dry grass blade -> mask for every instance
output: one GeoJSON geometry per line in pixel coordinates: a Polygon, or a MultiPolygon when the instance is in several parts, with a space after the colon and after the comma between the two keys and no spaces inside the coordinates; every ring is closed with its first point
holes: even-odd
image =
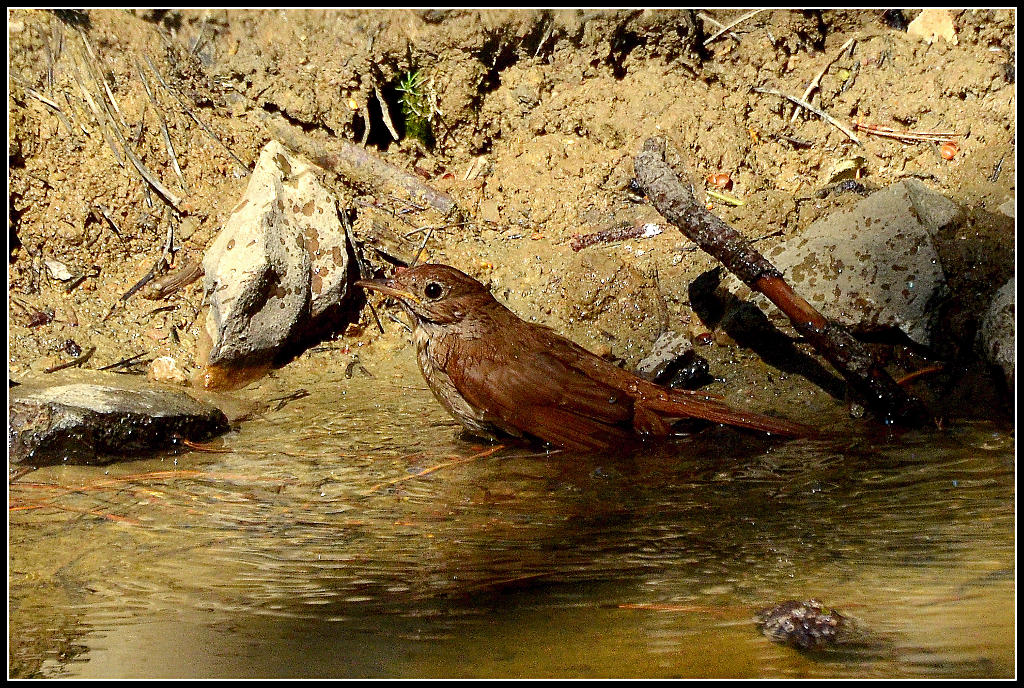
{"type": "Polygon", "coordinates": [[[125,151],[126,155],[139,174],[151,185],[154,190],[176,209],[180,211],[181,207],[182,199],[168,189],[149,171],[138,157],[129,149],[125,146],[125,151]]]}
{"type": "MultiPolygon", "coordinates": [[[[705,12],[698,12],[697,16],[703,20],[711,24],[715,27],[719,29],[723,28],[725,25],[714,18],[705,12]]],[[[738,43],[742,42],[738,35],[730,30],[726,29],[729,36],[738,43]]]]}
{"type": "Polygon", "coordinates": [[[78,121],[75,115],[75,109],[72,103],[70,95],[65,91],[63,94],[68,107],[67,113],[69,118],[83,133],[86,137],[90,137],[90,131],[85,125],[78,121]]]}
{"type": "Polygon", "coordinates": [[[96,103],[85,84],[84,78],[77,63],[72,61],[72,74],[83,96],[99,126],[101,134],[113,153],[117,164],[122,167],[124,166],[124,159],[113,138],[110,133],[110,127],[103,112],[96,103]]]}
{"type": "Polygon", "coordinates": [[[766,10],[764,9],[756,9],[745,14],[733,21],[723,26],[720,30],[704,41],[703,45],[706,46],[713,42],[739,24],[766,10]]]}
{"type": "Polygon", "coordinates": [[[22,85],[26,94],[36,99],[53,110],[58,118],[65,126],[68,130],[70,135],[74,135],[74,130],[70,122],[60,107],[57,103],[44,96],[28,86],[22,85]]]}
{"type": "MultiPolygon", "coordinates": [[[[128,127],[106,79],[103,76],[103,70],[99,68],[100,61],[93,50],[91,45],[84,31],[78,30],[91,61],[89,64],[92,76],[97,84],[101,85],[113,110],[107,110],[107,113],[113,121],[115,115],[117,120],[123,128],[127,129],[128,127]]],[[[113,127],[116,129],[116,122],[113,127]]]]}
{"type": "Polygon", "coordinates": [[[162,86],[172,97],[177,102],[183,113],[196,122],[205,133],[222,147],[240,167],[243,172],[247,175],[249,171],[248,166],[239,158],[234,153],[204,122],[189,108],[173,89],[171,89],[156,66],[148,55],[143,55],[147,64],[154,73],[162,86]]]}
{"type": "MultiPolygon", "coordinates": [[[[83,58],[84,69],[80,70],[75,64],[75,71],[79,78],[79,86],[101,124],[105,137],[116,154],[116,150],[109,136],[111,132],[120,144],[125,156],[142,179],[146,182],[174,208],[180,210],[182,199],[171,191],[153,174],[130,148],[127,140],[115,121],[114,114],[108,107],[106,100],[101,98],[102,110],[97,105],[86,87],[86,82],[81,72],[89,73],[98,84],[103,80],[96,74],[102,73],[98,65],[83,58]]],[[[83,33],[83,42],[87,52],[93,61],[97,59],[83,33]]],[[[111,99],[111,106],[116,107],[115,103],[111,99]]],[[[112,99],[108,86],[106,90],[112,99]]]]}
{"type": "Polygon", "coordinates": [[[950,141],[962,135],[955,132],[929,132],[899,131],[889,127],[859,123],[854,123],[854,129],[878,136],[895,139],[904,142],[933,142],[937,143],[950,141]]]}
{"type": "Polygon", "coordinates": [[[165,117],[160,105],[138,60],[135,60],[136,69],[144,86],[146,92],[157,113],[161,126],[161,130],[172,166],[180,181],[183,189],[188,193],[189,189],[183,173],[180,167],[172,141],[170,137],[165,117]]]}

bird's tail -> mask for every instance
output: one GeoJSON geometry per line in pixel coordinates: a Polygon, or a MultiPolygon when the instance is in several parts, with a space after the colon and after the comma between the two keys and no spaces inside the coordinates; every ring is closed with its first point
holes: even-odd
{"type": "Polygon", "coordinates": [[[668,391],[668,394],[660,394],[637,401],[642,406],[666,419],[696,418],[733,426],[751,429],[785,437],[800,437],[813,435],[817,432],[811,427],[783,419],[731,408],[716,397],[678,391],[668,391]]]}

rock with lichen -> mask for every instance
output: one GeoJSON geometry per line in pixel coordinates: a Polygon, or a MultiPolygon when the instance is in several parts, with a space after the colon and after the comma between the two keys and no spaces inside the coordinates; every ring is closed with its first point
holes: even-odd
{"type": "MultiPolygon", "coordinates": [[[[781,270],[794,289],[828,319],[841,323],[857,333],[869,333],[892,329],[899,330],[913,341],[926,346],[931,345],[939,312],[938,307],[946,293],[946,279],[933,238],[939,230],[958,221],[962,213],[955,203],[914,180],[906,180],[874,193],[847,210],[831,214],[819,220],[767,253],[766,257],[781,270]]],[[[741,298],[750,297],[783,329],[790,329],[788,320],[761,295],[752,295],[750,289],[731,276],[723,285],[741,298]]]]}
{"type": "Polygon", "coordinates": [[[227,366],[237,362],[271,358],[281,346],[307,328],[314,327],[318,318],[345,299],[349,285],[347,240],[333,194],[319,183],[314,166],[286,150],[282,145],[273,140],[263,148],[244,195],[204,257],[205,283],[210,303],[206,326],[209,352],[199,352],[204,364],[227,366]]]}

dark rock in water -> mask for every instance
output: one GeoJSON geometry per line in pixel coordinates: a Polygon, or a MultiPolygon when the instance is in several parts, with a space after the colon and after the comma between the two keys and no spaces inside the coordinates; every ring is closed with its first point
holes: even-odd
{"type": "Polygon", "coordinates": [[[655,382],[673,389],[680,389],[695,390],[715,380],[710,373],[710,366],[707,360],[691,349],[674,361],[668,368],[663,375],[656,379],[655,382]]]}
{"type": "Polygon", "coordinates": [[[653,346],[651,354],[639,362],[636,369],[637,374],[658,384],[676,389],[696,389],[712,381],[708,361],[694,351],[692,341],[686,335],[669,331],[661,335],[653,346]]]}
{"type": "Polygon", "coordinates": [[[1007,390],[1012,392],[1015,387],[1015,278],[1008,281],[996,294],[983,320],[979,333],[979,344],[983,354],[990,363],[999,367],[1005,376],[1007,390]]]}
{"type": "Polygon", "coordinates": [[[24,384],[12,389],[9,401],[9,460],[13,463],[40,465],[61,463],[84,464],[102,464],[172,448],[182,439],[199,442],[208,440],[230,428],[228,420],[218,408],[197,400],[183,391],[115,380],[110,383],[70,382],[49,385],[24,384]]]}
{"type": "Polygon", "coordinates": [[[791,600],[757,612],[758,625],[764,635],[773,641],[783,643],[801,650],[815,650],[834,645],[848,624],[846,617],[834,610],[825,608],[821,602],[812,599],[805,601],[791,600]]]}

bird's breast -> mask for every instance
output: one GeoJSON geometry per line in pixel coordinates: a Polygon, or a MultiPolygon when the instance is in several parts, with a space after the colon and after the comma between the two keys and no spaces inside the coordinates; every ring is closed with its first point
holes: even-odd
{"type": "Polygon", "coordinates": [[[417,352],[418,363],[425,380],[435,397],[450,414],[472,433],[479,436],[490,437],[495,436],[494,428],[488,419],[489,415],[485,409],[476,408],[465,399],[449,372],[452,361],[454,347],[458,346],[457,334],[439,331],[429,325],[418,325],[414,330],[413,337],[417,352]]]}

